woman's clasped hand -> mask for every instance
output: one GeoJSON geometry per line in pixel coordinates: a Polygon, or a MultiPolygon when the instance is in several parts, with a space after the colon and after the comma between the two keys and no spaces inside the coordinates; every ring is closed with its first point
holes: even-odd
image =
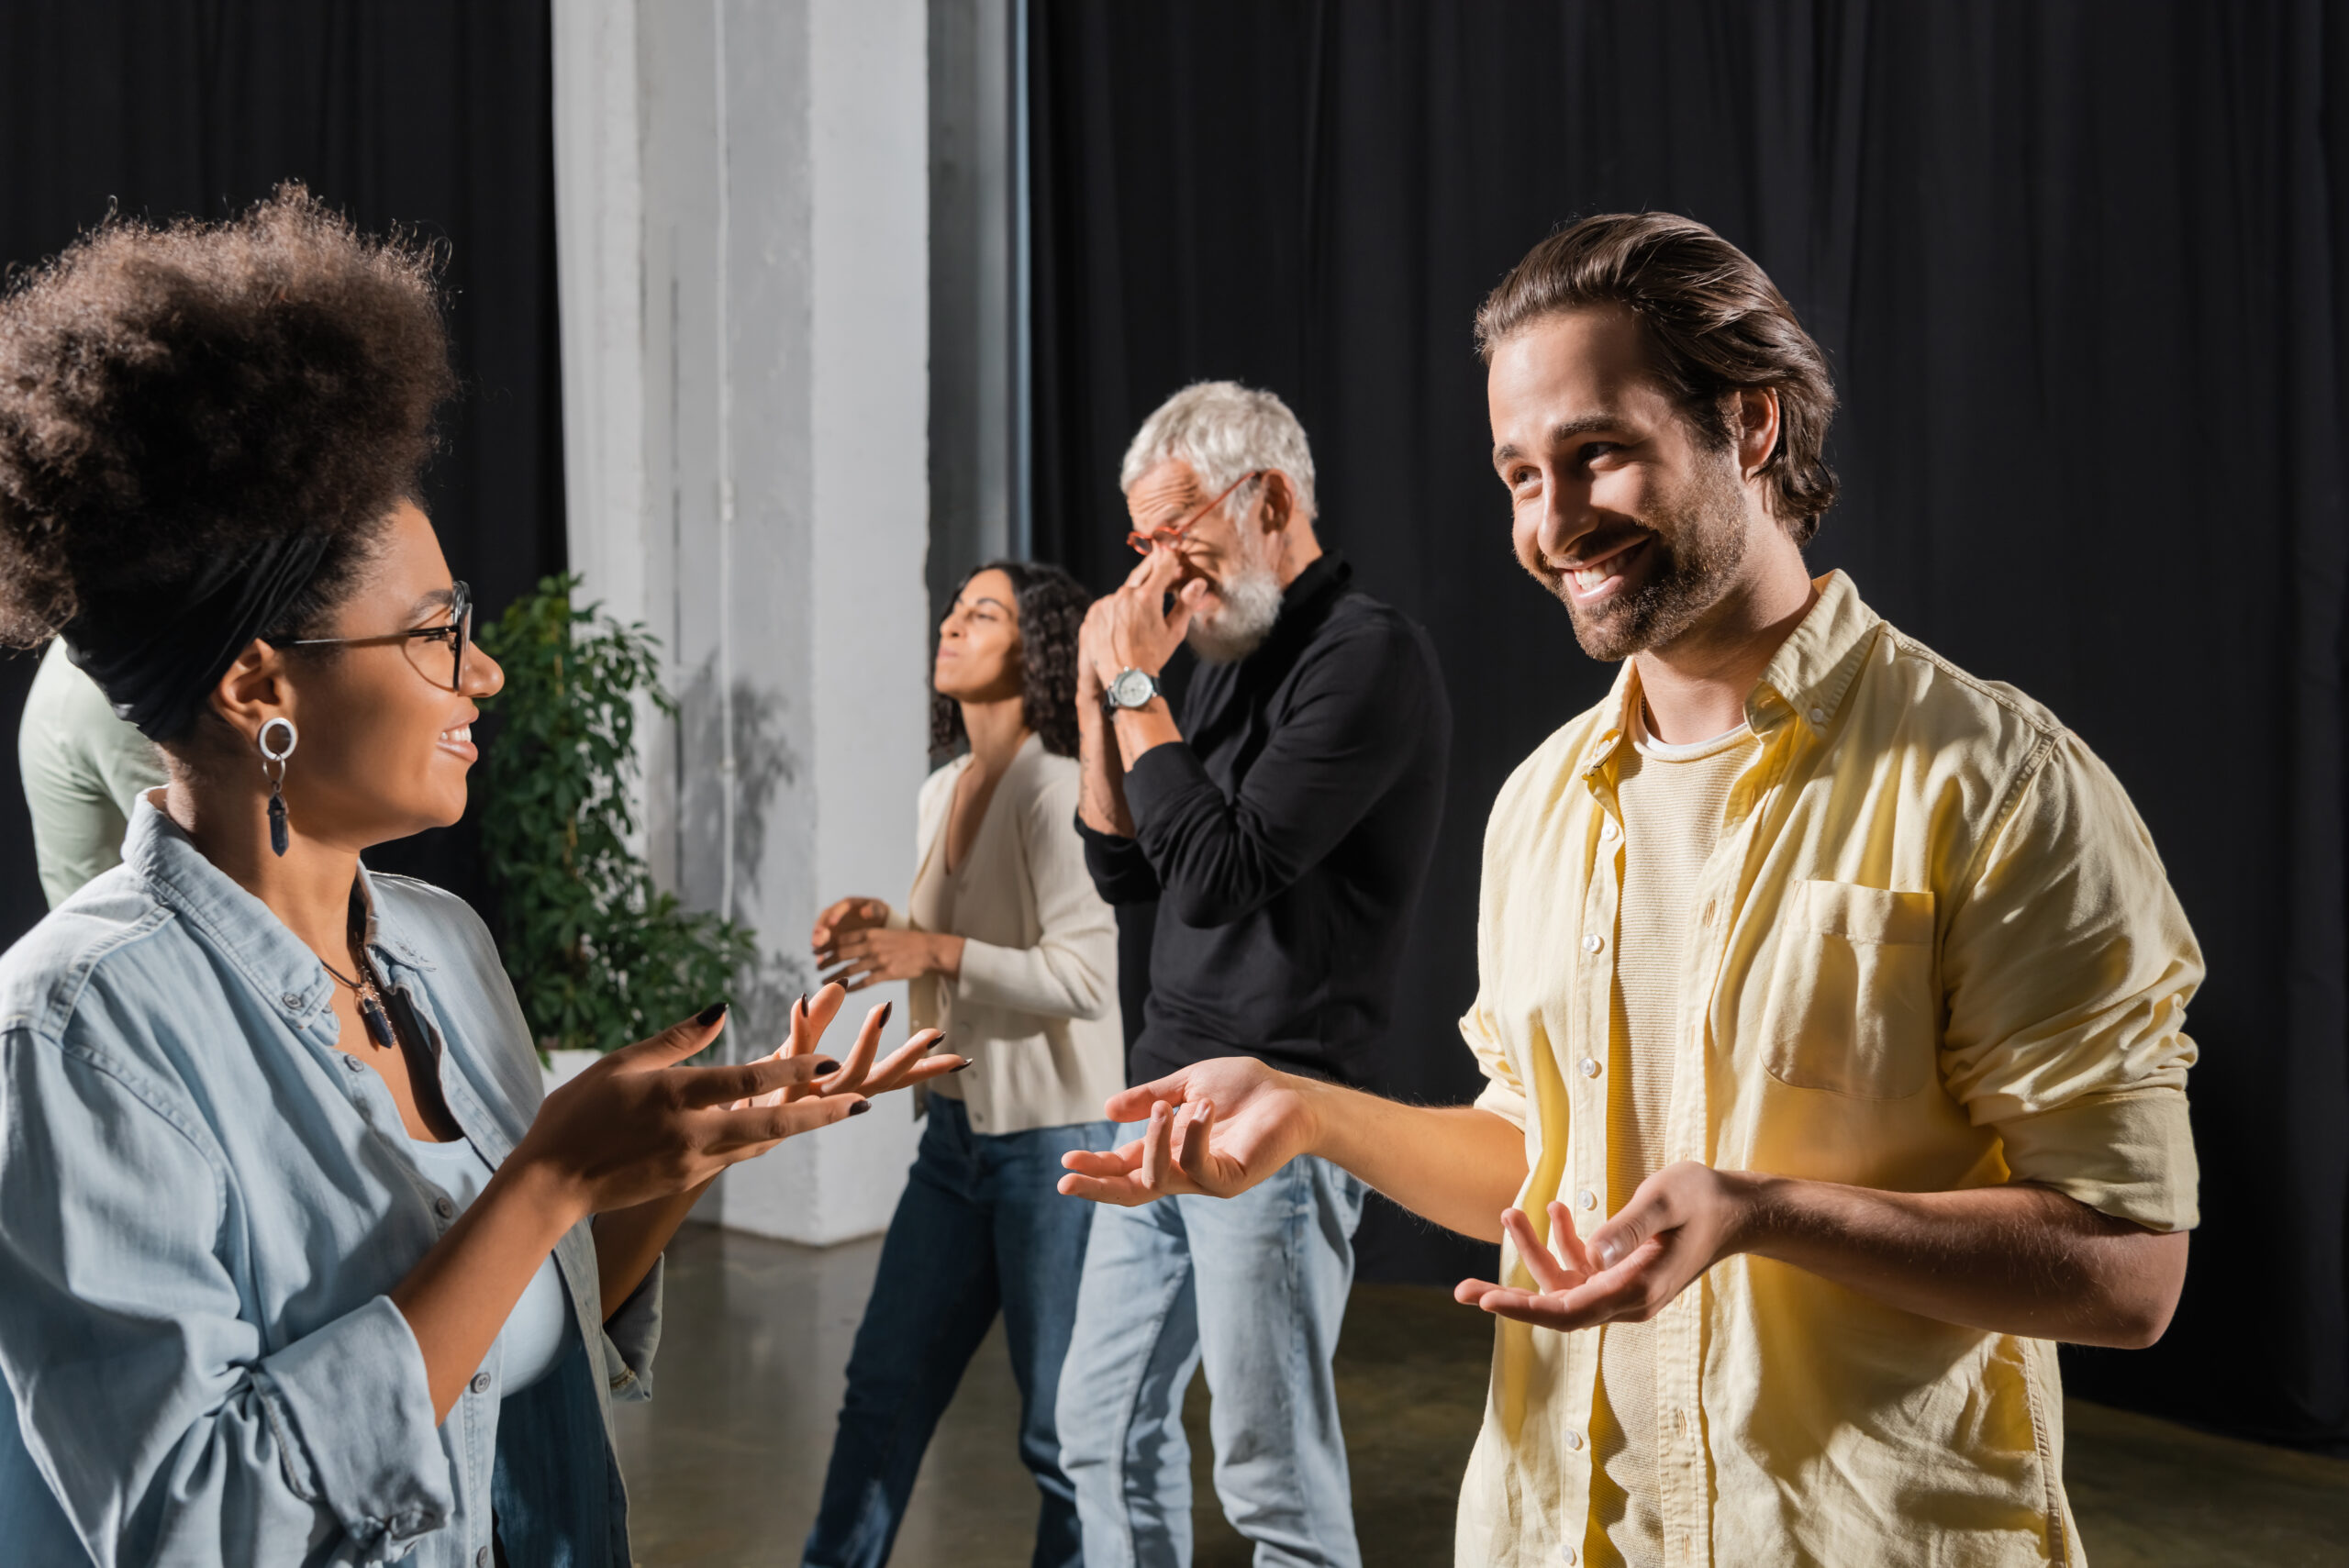
{"type": "Polygon", "coordinates": [[[859,896],[838,900],[819,916],[810,938],[816,961],[827,978],[854,991],[956,968],[962,943],[951,934],[892,927],[890,906],[881,899],[859,896]]]}

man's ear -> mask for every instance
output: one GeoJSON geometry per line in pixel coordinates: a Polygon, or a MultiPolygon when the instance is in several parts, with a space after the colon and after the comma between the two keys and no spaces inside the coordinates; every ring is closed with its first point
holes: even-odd
{"type": "Polygon", "coordinates": [[[1780,404],[1775,388],[1742,388],[1731,395],[1733,424],[1742,476],[1750,479],[1755,476],[1776,450],[1780,433],[1780,404]]]}
{"type": "Polygon", "coordinates": [[[291,717],[292,693],[284,653],[258,638],[247,645],[213,689],[210,699],[213,708],[249,741],[257,736],[262,724],[272,717],[291,717]]]}
{"type": "Polygon", "coordinates": [[[1295,511],[1296,495],[1288,475],[1281,470],[1267,470],[1261,480],[1259,502],[1264,533],[1282,532],[1287,526],[1295,511]]]}

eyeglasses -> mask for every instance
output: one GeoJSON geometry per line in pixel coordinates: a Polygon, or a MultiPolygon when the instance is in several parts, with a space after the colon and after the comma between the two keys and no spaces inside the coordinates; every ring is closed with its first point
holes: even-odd
{"type": "Polygon", "coordinates": [[[1178,544],[1193,527],[1215,509],[1239,487],[1263,476],[1264,470],[1253,470],[1243,474],[1215,497],[1183,518],[1180,522],[1144,531],[1131,531],[1127,537],[1128,544],[1139,553],[1148,554],[1155,546],[1178,544]]]}
{"type": "Polygon", "coordinates": [[[417,646],[422,643],[446,643],[451,655],[446,677],[449,690],[461,693],[465,659],[471,644],[473,606],[468,584],[461,581],[453,584],[450,594],[450,617],[447,624],[376,636],[295,639],[290,646],[400,644],[419,673],[437,684],[443,678],[438,672],[439,655],[428,655],[417,646]]]}

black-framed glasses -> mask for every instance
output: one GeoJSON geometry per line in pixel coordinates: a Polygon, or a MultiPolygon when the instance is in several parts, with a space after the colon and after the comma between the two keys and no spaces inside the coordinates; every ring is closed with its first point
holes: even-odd
{"type": "Polygon", "coordinates": [[[445,624],[374,636],[294,639],[291,646],[338,645],[362,645],[398,642],[420,673],[438,684],[441,678],[437,670],[439,655],[425,656],[417,646],[423,643],[445,643],[451,651],[446,684],[451,692],[461,692],[465,659],[471,644],[473,605],[468,584],[458,580],[451,589],[449,619],[445,624]]]}

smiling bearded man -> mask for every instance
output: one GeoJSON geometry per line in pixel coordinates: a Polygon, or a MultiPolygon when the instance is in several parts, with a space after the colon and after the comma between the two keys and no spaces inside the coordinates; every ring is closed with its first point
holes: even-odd
{"type": "Polygon", "coordinates": [[[1479,311],[1497,473],[1509,492],[1518,560],[1566,605],[1583,648],[1623,666],[1609,697],[1552,735],[1501,789],[1486,831],[1478,931],[1479,994],[1461,1027],[1489,1083],[1475,1106],[1408,1107],[1247,1059],[1199,1062],[1111,1099],[1108,1115],[1149,1126],[1119,1150],[1069,1154],[1062,1190],[1117,1205],[1244,1193],[1298,1156],[1319,1156],[1439,1224],[1504,1243],[1500,1282],[1464,1281],[1457,1297],[1500,1318],[1487,1418],[1463,1487],[1455,1558],[1461,1568],[1575,1564],[2076,1564],[2080,1551],[2063,1490],[2056,1341],[2136,1348],[2160,1337],[2178,1299],[2198,1185],[2183,1084],[2195,1051],[2182,1026],[2202,961],[2145,829],[2116,779],[2055,717],[2012,688],[1975,680],[1878,618],[1841,573],[1811,580],[1801,557],[1835,491],[1820,452],[1834,399],[1822,356],[1760,268],[1703,225],[1661,214],[1588,218],[1534,248],[1479,311]]]}

